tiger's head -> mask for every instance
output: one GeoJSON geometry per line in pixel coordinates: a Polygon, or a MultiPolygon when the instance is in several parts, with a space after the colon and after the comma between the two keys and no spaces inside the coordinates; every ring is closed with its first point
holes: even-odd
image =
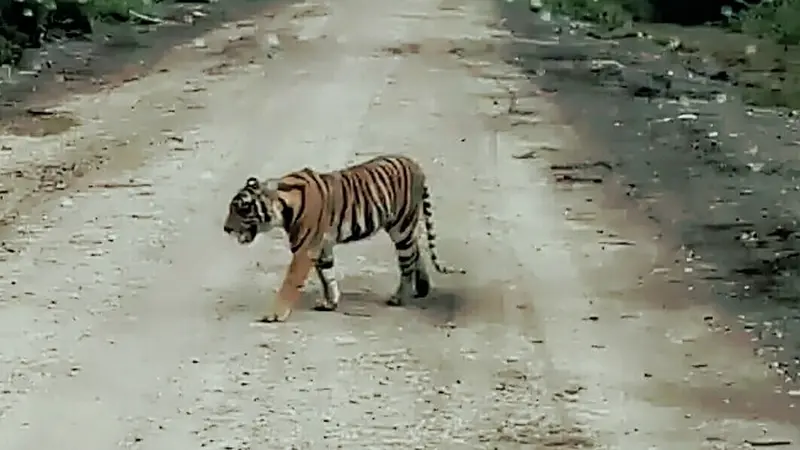
{"type": "Polygon", "coordinates": [[[277,180],[269,180],[263,183],[254,177],[249,177],[246,181],[245,186],[238,191],[232,199],[229,205],[228,212],[223,228],[225,233],[236,238],[240,244],[249,244],[253,242],[258,234],[270,231],[274,226],[282,225],[281,204],[277,194],[277,180]]]}

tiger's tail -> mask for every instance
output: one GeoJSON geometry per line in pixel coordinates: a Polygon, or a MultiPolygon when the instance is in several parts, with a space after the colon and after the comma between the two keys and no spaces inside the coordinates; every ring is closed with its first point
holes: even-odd
{"type": "Polygon", "coordinates": [[[430,193],[427,185],[423,185],[422,207],[422,211],[424,218],[424,224],[426,232],[431,261],[436,271],[443,274],[460,273],[465,274],[467,270],[447,266],[440,263],[435,244],[436,235],[434,229],[432,209],[432,203],[430,199],[430,193]]]}

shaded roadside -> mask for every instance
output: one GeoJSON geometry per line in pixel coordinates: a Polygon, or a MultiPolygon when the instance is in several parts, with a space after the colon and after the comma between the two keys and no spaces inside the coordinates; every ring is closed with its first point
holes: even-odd
{"type": "Polygon", "coordinates": [[[11,73],[4,72],[0,92],[0,121],[6,124],[15,120],[24,120],[31,115],[30,105],[40,103],[54,104],[63,94],[89,92],[126,83],[142,76],[173,47],[190,41],[217,27],[224,22],[248,18],[272,3],[277,4],[285,0],[227,0],[223,2],[201,1],[182,1],[172,5],[165,24],[145,25],[97,23],[91,36],[47,43],[43,48],[26,50],[20,69],[11,73]]]}
{"type": "Polygon", "coordinates": [[[731,314],[738,315],[779,370],[792,377],[796,376],[800,345],[800,248],[797,238],[797,221],[800,210],[800,188],[795,180],[800,171],[800,137],[795,118],[774,111],[758,110],[745,106],[711,66],[684,68],[672,54],[650,42],[634,38],[617,40],[595,39],[583,28],[567,22],[547,22],[528,10],[526,2],[502,2],[500,9],[516,39],[511,49],[515,62],[523,67],[530,78],[545,91],[551,92],[566,118],[584,137],[584,142],[598,142],[591,149],[571,150],[581,157],[606,165],[612,171],[602,171],[599,179],[617,179],[661,228],[688,248],[693,256],[689,264],[694,272],[710,282],[723,305],[731,314]]]}

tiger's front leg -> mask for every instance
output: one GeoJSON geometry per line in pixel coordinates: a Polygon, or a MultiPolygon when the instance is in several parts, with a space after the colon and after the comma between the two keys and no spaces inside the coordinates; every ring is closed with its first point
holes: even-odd
{"type": "Polygon", "coordinates": [[[332,311],[337,309],[340,300],[341,294],[336,277],[334,265],[333,244],[327,241],[322,248],[320,254],[315,263],[315,267],[318,277],[323,288],[323,297],[316,300],[315,310],[322,311],[332,311]]]}
{"type": "Polygon", "coordinates": [[[294,253],[283,282],[275,298],[266,315],[262,318],[261,322],[283,322],[287,320],[291,313],[294,306],[302,294],[301,290],[304,285],[314,261],[307,251],[302,249],[294,253]]]}

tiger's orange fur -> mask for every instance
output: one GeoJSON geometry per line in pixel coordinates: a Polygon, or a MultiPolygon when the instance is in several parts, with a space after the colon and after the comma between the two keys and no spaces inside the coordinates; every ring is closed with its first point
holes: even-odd
{"type": "Polygon", "coordinates": [[[265,317],[265,321],[284,321],[288,318],[312,267],[314,267],[323,286],[323,298],[317,302],[317,310],[333,310],[338,306],[340,294],[334,271],[333,249],[335,245],[366,239],[385,229],[394,243],[401,275],[400,285],[387,303],[398,306],[413,295],[424,298],[430,291],[430,280],[419,250],[418,224],[420,215],[424,215],[431,260],[438,273],[466,272],[441,265],[436,250],[430,198],[425,175],[420,165],[411,158],[401,155],[384,155],[337,171],[319,172],[307,168],[287,174],[280,178],[263,181],[250,177],[230,202],[223,231],[237,237],[241,244],[250,244],[258,234],[279,226],[285,230],[293,257],[276,298],[265,317]]]}

